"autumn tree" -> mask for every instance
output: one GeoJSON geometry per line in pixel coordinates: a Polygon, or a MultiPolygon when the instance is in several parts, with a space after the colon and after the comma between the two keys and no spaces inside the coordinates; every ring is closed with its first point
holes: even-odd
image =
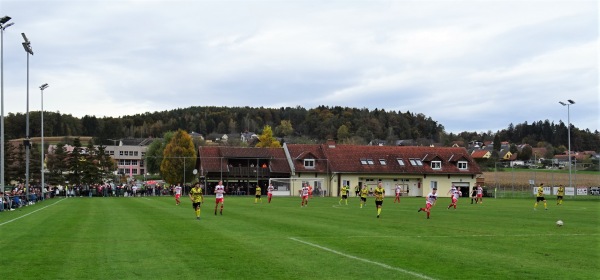
{"type": "Polygon", "coordinates": [[[275,129],[277,135],[283,137],[292,135],[294,131],[292,124],[290,120],[281,120],[280,125],[278,125],[275,129]]]}
{"type": "Polygon", "coordinates": [[[196,151],[191,136],[186,132],[180,129],[172,136],[172,138],[166,146],[163,152],[163,158],[160,167],[161,174],[167,183],[174,184],[183,182],[184,183],[191,181],[193,178],[193,171],[196,161],[196,151]]]}
{"type": "Polygon", "coordinates": [[[262,134],[258,137],[259,142],[256,145],[256,147],[260,147],[267,148],[265,147],[277,148],[281,147],[281,143],[274,137],[273,138],[273,133],[271,127],[272,126],[266,125],[263,130],[262,134]]]}
{"type": "Polygon", "coordinates": [[[147,165],[146,164],[146,169],[148,173],[155,174],[160,172],[161,160],[162,162],[164,149],[174,136],[175,132],[170,131],[163,134],[163,139],[155,139],[149,146],[146,152],[145,160],[147,165]]]}

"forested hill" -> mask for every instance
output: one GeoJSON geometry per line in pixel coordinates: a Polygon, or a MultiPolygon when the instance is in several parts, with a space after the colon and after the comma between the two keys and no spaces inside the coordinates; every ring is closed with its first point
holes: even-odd
{"type": "MultiPolygon", "coordinates": [[[[218,134],[234,134],[246,131],[260,133],[265,125],[270,125],[277,136],[284,137],[288,142],[307,143],[321,142],[332,138],[342,142],[361,144],[366,144],[373,140],[384,140],[392,144],[397,140],[413,139],[418,144],[441,143],[448,146],[454,141],[491,141],[497,133],[500,140],[519,144],[524,142],[536,147],[542,142],[556,146],[567,145],[567,126],[561,122],[555,124],[548,121],[511,125],[506,129],[496,132],[463,132],[457,135],[445,133],[443,125],[422,114],[418,113],[338,107],[321,106],[316,108],[306,109],[302,107],[261,108],[241,107],[194,107],[125,116],[119,118],[87,116],[80,118],[58,112],[44,112],[44,136],[90,136],[101,139],[107,144],[113,143],[105,139],[161,137],[164,132],[180,129],[205,135],[218,134]]],[[[600,151],[600,133],[571,127],[573,150],[591,150],[600,151]]],[[[11,114],[5,118],[5,131],[7,139],[23,138],[26,119],[25,114],[11,114]]],[[[40,111],[30,112],[30,137],[40,136],[40,111]]]]}

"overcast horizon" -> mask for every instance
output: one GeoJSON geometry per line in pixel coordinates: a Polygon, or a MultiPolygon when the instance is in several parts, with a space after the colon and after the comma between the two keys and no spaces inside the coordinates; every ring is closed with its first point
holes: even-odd
{"type": "Polygon", "coordinates": [[[0,4],[0,16],[9,15],[14,25],[4,30],[3,43],[4,71],[4,113],[26,113],[27,55],[22,46],[22,32],[27,35],[34,53],[29,59],[29,111],[39,111],[41,107],[39,86],[46,82],[51,86],[44,91],[44,110],[69,114],[79,118],[86,115],[115,117],[172,110],[194,106],[255,107],[279,108],[300,106],[309,110],[322,105],[421,113],[442,125],[448,133],[498,131],[514,124],[544,121],[567,123],[567,107],[558,103],[570,99],[577,103],[570,106],[570,122],[581,130],[600,131],[599,63],[598,16],[600,12],[598,1],[547,1],[535,0],[515,2],[479,0],[467,1],[235,1],[131,0],[115,1],[3,0],[0,4]]]}

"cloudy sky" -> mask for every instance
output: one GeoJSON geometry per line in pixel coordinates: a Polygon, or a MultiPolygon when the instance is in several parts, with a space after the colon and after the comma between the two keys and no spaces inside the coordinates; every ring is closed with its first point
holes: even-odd
{"type": "Polygon", "coordinates": [[[29,62],[29,111],[40,111],[41,100],[39,86],[44,83],[51,84],[44,94],[44,110],[74,115],[119,116],[197,106],[236,106],[267,107],[298,106],[313,108],[320,105],[339,106],[421,113],[439,122],[450,132],[499,130],[513,124],[543,120],[567,122],[567,109],[557,102],[572,99],[577,103],[571,106],[570,119],[576,127],[600,131],[599,72],[599,1],[569,0],[491,1],[487,0],[389,1],[361,0],[347,1],[305,0],[235,1],[167,0],[70,0],[0,0],[0,16],[9,15],[15,24],[4,31],[4,114],[26,112],[27,74],[27,56],[22,46],[22,31],[29,38],[34,53],[29,62]]]}

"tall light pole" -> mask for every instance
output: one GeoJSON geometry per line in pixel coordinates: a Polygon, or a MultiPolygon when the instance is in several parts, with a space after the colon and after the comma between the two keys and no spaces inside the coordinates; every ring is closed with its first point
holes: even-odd
{"type": "MultiPolygon", "coordinates": [[[[571,147],[570,126],[570,106],[576,103],[572,100],[570,99],[569,98],[568,103],[562,102],[564,101],[559,101],[560,105],[567,106],[568,112],[568,156],[569,176],[569,187],[572,187],[572,174],[571,176],[572,169],[571,164],[572,166],[571,157],[571,147]]],[[[577,192],[576,188],[574,191],[574,195],[576,196],[577,192]]]]}
{"type": "Polygon", "coordinates": [[[0,191],[4,191],[4,161],[5,157],[4,142],[4,94],[3,90],[4,86],[3,81],[3,36],[4,30],[15,23],[7,23],[12,17],[5,16],[0,19],[0,104],[0,141],[0,191]]]}
{"type": "Polygon", "coordinates": [[[24,40],[22,44],[27,54],[27,85],[26,108],[26,138],[24,142],[26,147],[26,180],[25,184],[26,190],[26,194],[28,197],[30,192],[29,183],[29,172],[30,150],[31,145],[29,135],[29,56],[34,54],[31,47],[30,42],[24,33],[21,33],[24,40]]]}
{"type": "Polygon", "coordinates": [[[44,173],[44,156],[45,152],[44,139],[44,121],[43,114],[44,116],[43,101],[43,93],[44,89],[48,88],[50,86],[46,83],[40,86],[41,94],[41,187],[40,191],[42,198],[41,196],[42,201],[45,197],[44,196],[44,189],[45,185],[44,178],[45,180],[44,173]]]}

